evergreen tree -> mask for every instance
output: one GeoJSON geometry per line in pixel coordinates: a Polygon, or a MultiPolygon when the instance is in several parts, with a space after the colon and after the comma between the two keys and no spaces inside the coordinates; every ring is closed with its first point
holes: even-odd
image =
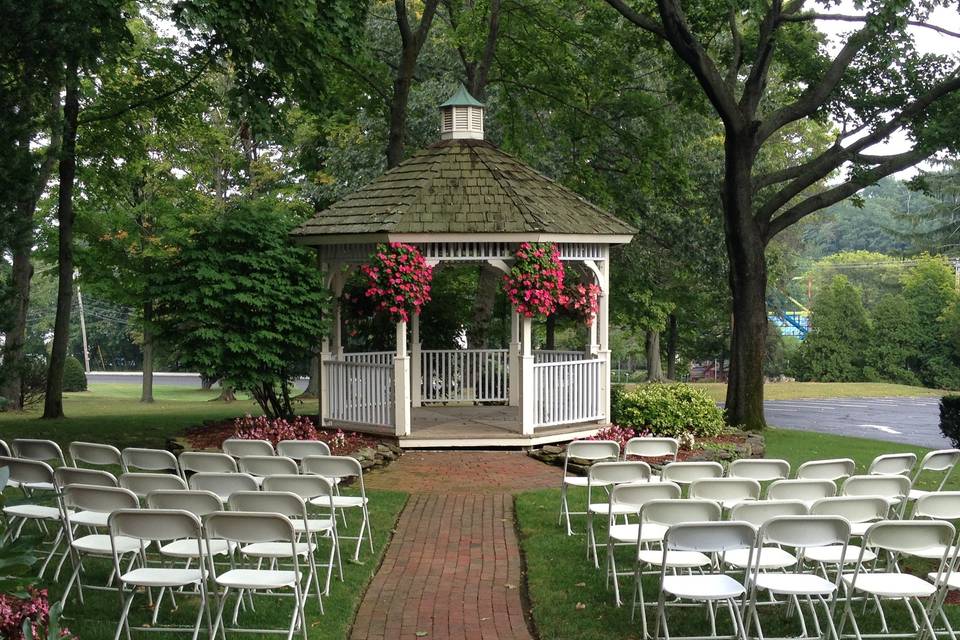
{"type": "Polygon", "coordinates": [[[845,276],[837,276],[816,296],[812,312],[812,327],[801,347],[797,374],[800,379],[827,382],[846,382],[863,380],[864,371],[864,353],[870,325],[863,303],[860,290],[853,286],[845,276]]]}

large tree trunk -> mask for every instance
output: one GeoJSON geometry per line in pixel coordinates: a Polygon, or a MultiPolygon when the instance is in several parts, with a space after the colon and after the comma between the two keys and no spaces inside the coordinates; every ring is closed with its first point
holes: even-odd
{"type": "Polygon", "coordinates": [[[659,382],[663,380],[663,375],[660,350],[660,336],[659,331],[647,330],[645,340],[645,349],[647,364],[647,382],[659,382]]]}
{"type": "Polygon", "coordinates": [[[765,300],[767,281],[764,238],[753,217],[751,172],[752,160],[752,142],[749,138],[741,139],[728,129],[725,142],[726,171],[723,189],[723,201],[726,231],[726,243],[729,261],[729,279],[733,301],[733,321],[726,406],[728,424],[750,430],[761,430],[766,426],[763,405],[763,369],[767,321],[765,300]]]}
{"type": "Polygon", "coordinates": [[[58,226],[58,289],[53,341],[48,369],[43,418],[50,419],[63,417],[62,393],[64,364],[66,359],[69,339],[69,328],[72,300],[73,266],[72,240],[74,216],[72,199],[76,169],[76,143],[79,108],[79,62],[75,56],[71,56],[66,63],[65,76],[65,87],[63,135],[59,164],[58,226]]]}
{"type": "Polygon", "coordinates": [[[546,317],[545,328],[545,350],[552,351],[556,349],[556,315],[551,315],[546,317]]]}
{"type": "Polygon", "coordinates": [[[412,78],[413,70],[412,66],[407,74],[401,69],[400,74],[394,81],[394,88],[389,111],[389,124],[388,142],[386,151],[387,165],[388,169],[395,167],[402,161],[405,142],[405,133],[407,114],[407,106],[412,78]]]}
{"type": "Polygon", "coordinates": [[[310,374],[307,387],[301,397],[310,398],[319,398],[320,392],[320,359],[318,355],[314,355],[311,359],[310,368],[310,374]]]}
{"type": "Polygon", "coordinates": [[[143,319],[144,323],[143,332],[143,344],[142,385],[141,402],[150,403],[154,401],[153,393],[154,343],[153,331],[151,327],[153,308],[152,302],[148,301],[144,303],[143,312],[143,319]]]}
{"type": "MultiPolygon", "coordinates": [[[[11,281],[13,292],[13,321],[9,331],[6,335],[3,351],[3,364],[7,374],[0,390],[0,396],[6,397],[10,403],[9,409],[22,409],[21,398],[21,384],[25,342],[27,313],[29,306],[30,285],[33,269],[30,259],[31,253],[32,233],[22,233],[18,232],[18,236],[13,252],[13,260],[11,281]]],[[[18,217],[21,222],[26,221],[23,216],[30,215],[31,222],[35,203],[29,202],[29,213],[23,210],[27,203],[21,202],[18,206],[18,217]]],[[[28,230],[32,232],[32,223],[28,230]]]]}
{"type": "Polygon", "coordinates": [[[668,320],[667,353],[667,371],[666,375],[669,380],[677,380],[677,357],[679,334],[678,320],[676,314],[670,314],[668,320]]]}

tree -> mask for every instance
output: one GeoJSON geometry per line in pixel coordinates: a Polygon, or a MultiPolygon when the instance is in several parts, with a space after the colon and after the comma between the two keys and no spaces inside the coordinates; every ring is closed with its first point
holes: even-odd
{"type": "Polygon", "coordinates": [[[311,250],[290,244],[287,233],[307,216],[307,210],[269,196],[254,198],[235,198],[224,211],[205,221],[195,220],[193,239],[181,248],[171,247],[170,259],[157,270],[150,284],[156,295],[154,322],[162,339],[179,353],[181,363],[209,378],[222,378],[227,385],[250,393],[268,416],[292,417],[291,391],[297,364],[307,360],[321,337],[327,333],[328,296],[311,250]]]}
{"type": "Polygon", "coordinates": [[[840,275],[834,277],[828,286],[819,292],[814,302],[810,331],[804,340],[799,350],[800,364],[798,374],[801,379],[825,382],[850,382],[863,380],[864,355],[870,327],[859,290],[851,284],[845,276],[840,275]]]}
{"type": "Polygon", "coordinates": [[[920,335],[920,320],[917,311],[901,294],[885,294],[872,311],[870,324],[872,329],[865,351],[865,379],[887,381],[901,384],[918,385],[922,383],[919,374],[924,357],[919,347],[920,335]]]}
{"type": "Polygon", "coordinates": [[[953,388],[960,382],[960,370],[948,351],[943,349],[943,315],[957,303],[958,297],[953,270],[944,258],[937,256],[921,255],[914,266],[903,276],[903,297],[917,315],[917,348],[923,359],[919,366],[918,375],[926,386],[953,388]]]}
{"type": "Polygon", "coordinates": [[[734,319],[726,407],[729,422],[751,429],[763,429],[763,364],[766,330],[767,246],[774,237],[810,214],[851,196],[882,178],[920,162],[940,150],[958,148],[958,93],[960,78],[956,64],[941,56],[918,54],[909,27],[933,30],[959,36],[927,22],[934,3],[906,3],[895,0],[878,0],[865,4],[863,17],[807,10],[801,0],[775,0],[758,9],[747,3],[697,3],[688,17],[678,0],[656,0],[656,15],[637,10],[628,0],[606,0],[625,19],[655,39],[668,44],[716,112],[724,128],[724,176],[721,191],[734,319]],[[798,149],[791,165],[769,172],[757,171],[760,158],[790,124],[810,119],[824,121],[830,116],[840,123],[834,144],[823,150],[798,149]],[[813,25],[814,20],[842,20],[858,25],[835,55],[828,56],[813,25]],[[872,146],[904,130],[915,144],[908,151],[887,155],[871,153],[872,146]],[[837,183],[820,187],[822,181],[844,167],[850,168],[837,183]],[[720,29],[727,31],[724,37],[715,37],[720,29]]]}

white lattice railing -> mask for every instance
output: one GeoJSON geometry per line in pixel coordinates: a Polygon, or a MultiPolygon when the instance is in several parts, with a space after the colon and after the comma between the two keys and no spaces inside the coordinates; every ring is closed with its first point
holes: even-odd
{"type": "Polygon", "coordinates": [[[422,384],[421,401],[425,403],[461,401],[482,402],[503,402],[509,399],[509,368],[508,359],[509,351],[505,349],[485,349],[483,350],[425,350],[421,352],[421,366],[422,384]]]}
{"type": "MultiPolygon", "coordinates": [[[[329,401],[329,418],[336,422],[392,427],[394,422],[394,367],[392,363],[388,364],[365,362],[328,360],[324,362],[329,401]]],[[[353,356],[370,354],[348,354],[353,356]]]]}
{"type": "Polygon", "coordinates": [[[584,351],[574,351],[540,350],[533,352],[535,363],[558,362],[565,362],[576,361],[588,359],[584,351]]]}
{"type": "Polygon", "coordinates": [[[603,417],[600,394],[600,379],[603,361],[598,359],[576,361],[535,363],[533,367],[534,409],[534,426],[538,427],[597,420],[603,417]]]}
{"type": "Polygon", "coordinates": [[[386,365],[392,365],[394,361],[395,351],[384,351],[382,352],[348,353],[343,353],[343,361],[347,362],[386,365]]]}

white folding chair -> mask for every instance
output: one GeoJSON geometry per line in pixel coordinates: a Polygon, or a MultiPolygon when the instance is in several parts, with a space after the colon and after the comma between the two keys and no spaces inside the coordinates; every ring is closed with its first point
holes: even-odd
{"type": "Polygon", "coordinates": [[[689,497],[715,501],[725,510],[729,510],[736,505],[746,501],[752,501],[760,499],[761,486],[757,480],[748,478],[709,478],[695,480],[690,484],[689,497]]]}
{"type": "MultiPolygon", "coordinates": [[[[942,491],[930,493],[921,497],[916,501],[913,514],[913,518],[917,520],[941,520],[953,523],[960,520],[960,491],[942,491]]],[[[911,550],[908,554],[930,560],[936,560],[942,556],[944,549],[938,546],[919,550],[911,550]]],[[[955,545],[947,551],[951,558],[955,555],[960,546],[955,545]]],[[[956,584],[960,584],[960,574],[951,574],[951,580],[956,584]]],[[[951,589],[959,587],[950,586],[951,589]]]]}
{"type": "Polygon", "coordinates": [[[151,631],[191,631],[193,640],[197,639],[202,619],[206,615],[208,638],[214,637],[206,590],[207,576],[204,562],[199,562],[197,568],[152,567],[147,564],[146,547],[152,543],[161,543],[176,540],[190,540],[195,546],[196,553],[201,553],[202,528],[200,520],[192,513],[182,510],[159,510],[121,509],[110,514],[109,521],[110,547],[114,565],[114,572],[119,576],[121,600],[123,605],[114,640],[118,640],[123,630],[129,639],[131,630],[128,619],[132,602],[138,591],[160,587],[161,591],[157,601],[153,603],[154,611],[151,631]],[[197,616],[193,628],[156,627],[156,617],[165,591],[170,590],[171,596],[175,587],[195,587],[199,596],[197,616]],[[140,566],[123,571],[121,564],[131,541],[136,542],[140,566]]]}
{"type": "Polygon", "coordinates": [[[81,463],[97,467],[107,466],[112,467],[120,467],[122,473],[126,471],[121,452],[113,445],[78,441],[69,443],[68,450],[74,467],[80,467],[81,463]]]}
{"type": "Polygon", "coordinates": [[[741,614],[741,609],[746,599],[746,589],[742,583],[723,572],[722,564],[717,567],[708,565],[702,574],[689,573],[677,575],[667,575],[670,554],[721,555],[735,549],[753,548],[757,533],[749,523],[731,521],[727,522],[694,522],[677,524],[670,527],[664,537],[660,576],[660,591],[657,616],[652,637],[660,638],[660,626],[663,625],[663,638],[677,637],[669,635],[666,611],[668,596],[683,601],[703,602],[707,605],[711,636],[698,637],[717,637],[715,607],[726,604],[734,630],[733,637],[746,638],[745,626],[741,614]]]}
{"type": "Polygon", "coordinates": [[[889,506],[890,517],[902,517],[902,512],[905,507],[911,484],[908,477],[900,475],[855,475],[844,480],[840,490],[840,496],[875,496],[883,498],[889,506]]]}
{"type": "Polygon", "coordinates": [[[272,456],[276,454],[273,446],[268,440],[258,440],[248,439],[232,438],[224,441],[221,446],[224,453],[235,458],[240,458],[244,456],[272,456]]]}
{"type": "Polygon", "coordinates": [[[54,470],[54,476],[56,485],[61,489],[70,484],[81,484],[99,486],[118,487],[118,479],[111,473],[103,470],[73,467],[59,467],[54,470]]]}
{"type": "MultiPolygon", "coordinates": [[[[323,456],[309,455],[302,460],[303,473],[317,475],[327,479],[335,486],[340,482],[356,478],[359,495],[354,496],[337,494],[332,497],[334,507],[342,513],[349,509],[358,509],[361,515],[361,522],[359,531],[356,537],[356,545],[353,558],[357,562],[364,535],[366,535],[371,553],[374,549],[368,506],[369,501],[366,495],[362,467],[356,459],[346,456],[323,456]]],[[[344,536],[341,531],[338,535],[340,540],[353,540],[353,536],[344,536]]],[[[319,506],[325,506],[326,500],[321,498],[319,502],[311,502],[319,506]]]]}
{"type": "Polygon", "coordinates": [[[246,455],[238,458],[238,465],[241,472],[254,476],[257,481],[262,483],[262,479],[271,475],[278,475],[299,474],[299,467],[296,461],[291,458],[283,456],[267,455],[246,455]]]}
{"type": "Polygon", "coordinates": [[[264,491],[281,491],[293,493],[303,499],[305,503],[326,510],[326,515],[319,518],[310,517],[309,511],[307,520],[294,519],[293,522],[298,535],[312,535],[318,548],[320,535],[328,536],[331,541],[331,548],[327,563],[327,574],[325,580],[324,594],[329,595],[334,562],[336,560],[340,581],[344,580],[340,551],[339,536],[336,520],[335,494],[333,486],[327,478],[310,474],[306,475],[286,474],[266,477],[263,486],[264,491]]]}
{"type": "Polygon", "coordinates": [[[61,447],[55,441],[44,439],[16,438],[11,443],[11,447],[13,455],[22,459],[45,462],[54,466],[66,466],[66,462],[61,447]]]}
{"type": "Polygon", "coordinates": [[[178,459],[183,477],[187,480],[190,473],[238,473],[237,461],[229,455],[223,453],[209,452],[197,452],[192,451],[181,453],[178,459]]]}
{"type": "Polygon", "coordinates": [[[171,472],[177,475],[182,475],[176,456],[172,452],[162,449],[139,448],[128,447],[122,450],[121,457],[126,472],[171,472]]]}
{"type": "Polygon", "coordinates": [[[73,484],[64,487],[62,497],[65,512],[69,514],[70,525],[64,528],[73,563],[73,571],[64,589],[62,600],[66,604],[74,583],[77,585],[79,601],[84,604],[83,588],[100,589],[114,589],[110,585],[117,574],[111,574],[106,586],[84,585],[80,577],[84,557],[101,558],[112,558],[115,554],[121,556],[135,556],[140,550],[139,540],[121,538],[112,541],[109,533],[91,533],[77,537],[73,527],[82,525],[95,531],[108,528],[110,514],[118,509],[139,509],[139,501],[136,495],[124,488],[73,484]]]}
{"type": "Polygon", "coordinates": [[[51,543],[51,548],[40,568],[39,577],[42,577],[49,563],[56,552],[64,535],[62,523],[63,514],[60,494],[56,490],[54,470],[44,462],[11,457],[0,457],[0,466],[9,468],[10,478],[22,488],[29,487],[50,487],[53,498],[53,504],[46,504],[34,498],[28,493],[26,501],[3,505],[3,512],[7,526],[2,538],[4,542],[20,537],[25,524],[29,522],[35,523],[45,536],[51,535],[47,525],[55,525],[56,534],[51,543]]]}
{"type": "Polygon", "coordinates": [[[164,490],[187,490],[187,482],[177,474],[128,472],[122,474],[118,479],[119,485],[131,491],[141,499],[145,499],[150,492],[164,490]]]}
{"type": "Polygon", "coordinates": [[[791,548],[800,554],[806,547],[821,547],[835,545],[846,546],[849,538],[849,524],[844,518],[833,516],[777,516],[767,521],[759,529],[749,583],[750,593],[745,632],[749,637],[752,624],[756,625],[757,638],[764,638],[758,610],[758,592],[766,590],[774,599],[778,596],[788,598],[800,622],[803,638],[824,638],[815,603],[820,604],[824,612],[830,636],[835,640],[840,640],[833,621],[840,587],[840,571],[832,581],[814,574],[805,572],[800,565],[795,572],[768,571],[759,557],[770,548],[791,548]],[[801,602],[801,597],[808,606],[814,625],[815,636],[809,634],[801,602]]]}
{"type": "MultiPolygon", "coordinates": [[[[809,511],[802,501],[794,500],[757,500],[741,502],[730,509],[729,520],[748,522],[758,529],[771,519],[784,516],[805,516],[809,511]]],[[[798,559],[795,554],[775,545],[760,545],[752,552],[754,565],[765,571],[784,570],[797,565],[798,559]]],[[[751,550],[740,549],[727,551],[723,559],[728,566],[748,573],[750,569],[751,550]]]]}
{"type": "Polygon", "coordinates": [[[791,467],[788,461],[780,459],[757,459],[745,458],[732,461],[727,469],[727,476],[731,478],[744,478],[756,480],[760,482],[766,482],[785,479],[789,477],[791,467]]]}
{"type": "Polygon", "coordinates": [[[951,557],[948,553],[956,532],[953,525],[943,521],[882,521],[874,524],[865,532],[863,549],[870,548],[887,557],[885,570],[866,571],[863,551],[852,572],[844,573],[842,579],[848,590],[838,634],[843,633],[846,622],[850,622],[855,637],[859,640],[863,637],[851,604],[857,594],[874,599],[878,602],[877,613],[881,623],[881,632],[873,637],[924,637],[937,638],[937,633],[931,620],[940,615],[942,598],[940,597],[949,576],[951,557]],[[944,552],[938,563],[938,569],[928,576],[930,581],[900,570],[897,560],[901,555],[936,546],[943,548],[944,552]],[[883,600],[900,600],[906,605],[913,628],[911,633],[891,633],[882,606],[883,600]]]}
{"type": "Polygon", "coordinates": [[[672,462],[664,466],[661,471],[661,479],[666,482],[674,482],[682,487],[686,487],[696,480],[718,478],[723,477],[723,466],[717,462],[705,461],[697,461],[695,462],[672,462]]]}
{"type": "Polygon", "coordinates": [[[911,481],[911,490],[908,499],[912,501],[931,492],[917,488],[923,474],[936,473],[942,474],[941,480],[935,491],[942,491],[957,464],[960,460],[960,449],[942,449],[928,452],[922,459],[911,481]]]}
{"type": "Polygon", "coordinates": [[[837,459],[828,459],[808,461],[800,465],[797,469],[796,479],[817,480],[815,479],[835,481],[840,480],[855,474],[856,464],[852,459],[846,458],[841,458],[837,459]]]}
{"type": "Polygon", "coordinates": [[[766,498],[770,500],[798,500],[804,503],[808,508],[819,499],[836,496],[837,486],[832,480],[806,480],[788,479],[775,481],[768,486],[766,498]]]}
{"type": "MultiPolygon", "coordinates": [[[[889,508],[886,500],[877,496],[848,496],[826,498],[817,501],[810,507],[811,516],[835,516],[845,518],[850,524],[850,537],[862,537],[872,524],[885,518],[889,508]]],[[[807,547],[803,558],[816,564],[824,576],[828,575],[828,570],[834,568],[841,569],[846,565],[852,564],[860,558],[867,562],[872,562],[877,558],[872,550],[852,544],[844,546],[830,545],[815,547],[807,547]]]]}
{"type": "Polygon", "coordinates": [[[601,461],[615,461],[619,459],[620,453],[620,445],[614,441],[600,440],[576,440],[568,443],[564,457],[563,476],[561,486],[561,503],[558,524],[566,523],[567,535],[573,535],[570,515],[586,515],[588,511],[580,512],[571,512],[569,508],[568,487],[586,487],[588,483],[588,477],[572,475],[568,474],[570,461],[575,458],[585,461],[589,465],[601,461]]]}
{"type": "MultiPolygon", "coordinates": [[[[256,545],[284,545],[289,560],[293,565],[291,569],[237,567],[234,563],[228,571],[219,572],[210,557],[209,564],[213,569],[213,580],[223,591],[218,597],[218,605],[213,624],[211,639],[223,625],[223,613],[231,591],[239,590],[233,624],[237,624],[240,603],[244,592],[274,592],[284,589],[293,589],[295,604],[286,638],[291,640],[298,626],[305,640],[308,632],[305,610],[305,605],[308,592],[303,588],[300,561],[305,546],[298,547],[297,536],[292,523],[286,516],[272,512],[222,512],[208,515],[204,527],[209,549],[212,539],[223,539],[246,548],[256,545]]],[[[267,633],[281,631],[276,629],[244,629],[233,629],[239,631],[267,633]]]]}
{"type": "MultiPolygon", "coordinates": [[[[0,457],[5,458],[10,458],[14,457],[8,444],[4,440],[0,439],[0,457]]],[[[7,482],[6,487],[15,488],[19,487],[19,483],[11,478],[8,478],[7,482]]]]}
{"type": "Polygon", "coordinates": [[[608,502],[607,536],[606,553],[606,582],[608,587],[612,578],[614,589],[614,599],[617,606],[621,605],[619,579],[620,575],[630,575],[630,572],[619,572],[616,565],[615,550],[616,546],[629,546],[633,548],[639,545],[660,541],[667,528],[650,525],[643,530],[642,538],[639,523],[618,524],[615,516],[628,515],[639,515],[641,508],[650,501],[660,499],[675,499],[680,497],[682,491],[677,484],[665,482],[642,482],[614,485],[608,502]]]}
{"type": "Polygon", "coordinates": [[[867,475],[904,475],[909,476],[916,463],[917,457],[915,453],[900,453],[898,454],[884,454],[876,456],[868,467],[867,475]]]}
{"type": "Polygon", "coordinates": [[[294,459],[299,463],[305,458],[309,456],[327,456],[331,455],[331,451],[329,447],[325,442],[317,440],[284,440],[277,443],[276,448],[277,455],[284,456],[294,459]]]}
{"type": "MultiPolygon", "coordinates": [[[[664,437],[652,437],[642,436],[629,439],[624,447],[622,459],[630,461],[631,457],[652,460],[659,460],[663,459],[667,462],[675,462],[679,448],[679,442],[676,438],[664,437]]],[[[659,475],[651,475],[651,481],[659,481],[659,475]]]]}
{"type": "MultiPolygon", "coordinates": [[[[646,607],[642,582],[644,567],[652,567],[662,575],[667,568],[674,573],[681,573],[695,571],[703,571],[713,565],[713,559],[698,550],[668,549],[663,541],[661,549],[648,549],[643,542],[638,542],[636,546],[633,592],[631,607],[631,619],[639,603],[644,638],[647,632],[646,607]]],[[[638,539],[643,540],[651,535],[644,530],[653,527],[655,534],[663,532],[665,542],[668,530],[675,525],[683,523],[720,521],[722,512],[718,503],[711,501],[687,498],[681,499],[651,500],[641,507],[639,518],[639,530],[638,539]]]]}
{"type": "Polygon", "coordinates": [[[226,503],[232,494],[239,491],[257,491],[260,485],[254,477],[248,474],[235,472],[198,472],[189,477],[188,483],[189,489],[209,491],[215,494],[226,503]]]}
{"type": "MultiPolygon", "coordinates": [[[[650,467],[647,463],[640,461],[629,461],[627,462],[601,462],[592,464],[588,472],[587,497],[588,510],[587,543],[588,558],[592,558],[595,567],[599,568],[596,545],[594,522],[595,515],[610,515],[610,506],[608,501],[594,502],[594,487],[602,488],[604,497],[609,498],[609,488],[618,484],[642,482],[649,482],[651,475],[650,467]]],[[[622,514],[614,514],[614,517],[634,512],[628,511],[622,514]]]]}

